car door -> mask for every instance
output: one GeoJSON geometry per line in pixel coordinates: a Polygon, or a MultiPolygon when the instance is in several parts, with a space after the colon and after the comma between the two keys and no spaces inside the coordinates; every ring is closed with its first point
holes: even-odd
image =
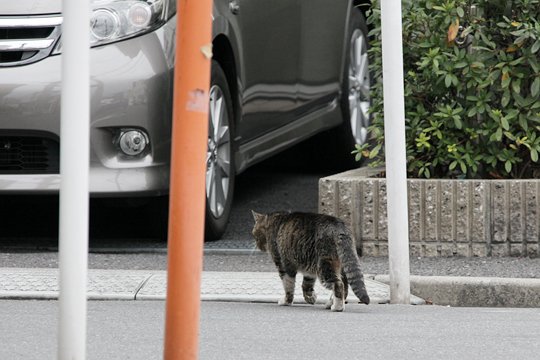
{"type": "Polygon", "coordinates": [[[337,97],[340,91],[340,79],[342,75],[344,52],[345,31],[347,24],[347,17],[350,0],[311,0],[300,2],[301,12],[300,47],[298,75],[298,104],[300,113],[307,113],[327,104],[337,97]]]}
{"type": "Polygon", "coordinates": [[[292,120],[297,104],[296,95],[300,29],[299,18],[299,0],[231,0],[230,4],[239,30],[240,38],[240,52],[242,67],[240,77],[242,84],[241,97],[243,117],[236,134],[241,136],[241,144],[249,141],[273,130],[292,120]]]}

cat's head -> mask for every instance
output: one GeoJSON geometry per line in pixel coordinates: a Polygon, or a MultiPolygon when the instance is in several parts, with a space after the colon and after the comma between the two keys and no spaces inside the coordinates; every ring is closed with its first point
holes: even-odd
{"type": "Polygon", "coordinates": [[[268,215],[258,213],[252,210],[252,214],[255,221],[254,228],[253,226],[252,234],[255,239],[257,248],[258,248],[262,251],[267,251],[267,241],[266,237],[268,222],[268,215]]]}

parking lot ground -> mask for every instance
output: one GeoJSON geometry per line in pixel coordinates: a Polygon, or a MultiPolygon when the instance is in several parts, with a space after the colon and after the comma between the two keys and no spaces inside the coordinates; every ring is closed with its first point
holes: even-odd
{"type": "MultiPolygon", "coordinates": [[[[540,331],[540,311],[533,309],[456,308],[435,306],[374,305],[351,305],[342,313],[333,313],[320,306],[301,305],[282,307],[272,304],[217,302],[203,302],[201,310],[200,360],[307,358],[322,359],[442,359],[537,359],[540,348],[537,335],[540,331]]],[[[162,359],[163,349],[164,301],[90,301],[88,309],[88,359],[118,359],[143,360],[162,359]]],[[[40,360],[46,358],[55,358],[57,346],[56,338],[58,303],[54,301],[23,301],[1,300],[0,305],[0,336],[2,340],[0,358],[14,360],[40,360]]]]}

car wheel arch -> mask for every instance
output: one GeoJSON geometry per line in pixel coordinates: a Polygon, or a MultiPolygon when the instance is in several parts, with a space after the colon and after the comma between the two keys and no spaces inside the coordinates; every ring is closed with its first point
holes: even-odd
{"type": "Polygon", "coordinates": [[[236,57],[231,43],[225,34],[220,34],[213,39],[212,47],[213,49],[213,60],[217,61],[225,73],[225,74],[231,95],[232,101],[234,124],[235,128],[237,128],[241,113],[241,105],[239,93],[239,83],[236,57]]]}
{"type": "Polygon", "coordinates": [[[361,11],[364,16],[364,18],[367,18],[367,12],[371,7],[371,0],[353,0],[353,6],[361,11]]]}

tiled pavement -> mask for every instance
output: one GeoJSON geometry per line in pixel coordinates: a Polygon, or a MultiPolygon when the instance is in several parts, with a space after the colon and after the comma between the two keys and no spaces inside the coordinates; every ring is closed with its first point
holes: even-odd
{"type": "MultiPolygon", "coordinates": [[[[165,271],[127,270],[90,270],[88,272],[88,298],[94,300],[165,300],[167,280],[165,271]]],[[[281,282],[276,273],[262,272],[203,272],[201,286],[201,297],[203,301],[277,302],[283,292],[281,282]]],[[[57,299],[59,290],[58,285],[58,269],[38,269],[0,268],[0,299],[57,299]]],[[[389,303],[389,286],[373,280],[366,276],[366,287],[373,303],[389,303]]],[[[317,303],[325,303],[329,296],[329,291],[317,283],[315,289],[318,296],[317,303]]],[[[295,302],[304,303],[301,290],[301,279],[297,278],[295,302]]],[[[425,303],[422,299],[412,295],[410,303],[419,304],[425,303]]],[[[350,292],[349,301],[356,304],[357,300],[350,292]]]]}

